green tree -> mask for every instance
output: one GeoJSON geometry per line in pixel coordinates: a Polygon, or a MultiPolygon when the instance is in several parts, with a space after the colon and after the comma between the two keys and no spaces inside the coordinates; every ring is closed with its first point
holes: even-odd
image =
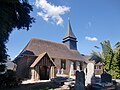
{"type": "MultiPolygon", "coordinates": [[[[100,44],[102,48],[102,52],[101,53],[99,52],[92,51],[92,56],[91,60],[95,60],[96,63],[101,62],[103,66],[103,70],[105,70],[112,75],[113,78],[115,78],[119,79],[120,77],[120,42],[117,42],[115,45],[115,49],[112,49],[109,39],[108,41],[104,41],[100,43],[100,44]]],[[[98,46],[97,49],[99,49],[98,46]]],[[[96,46],[95,47],[96,49],[96,46]]]]}
{"type": "Polygon", "coordinates": [[[109,40],[106,41],[106,40],[100,43],[100,44],[102,48],[102,52],[101,53],[99,52],[92,51],[92,56],[91,61],[92,59],[95,60],[96,64],[98,62],[101,62],[103,65],[103,70],[110,71],[111,70],[111,66],[114,55],[113,51],[110,44],[109,40]]]}
{"type": "Polygon", "coordinates": [[[117,42],[115,45],[114,54],[114,58],[112,64],[112,68],[113,76],[118,79],[120,79],[120,42],[117,42]]]}
{"type": "Polygon", "coordinates": [[[1,62],[5,61],[8,55],[7,54],[7,49],[5,44],[8,42],[9,36],[10,34],[15,28],[20,29],[24,29],[29,30],[29,27],[31,27],[31,25],[34,21],[34,18],[30,16],[30,13],[33,9],[31,5],[29,4],[27,0],[0,0],[0,62],[1,62]]]}
{"type": "Polygon", "coordinates": [[[105,68],[106,70],[110,72],[111,68],[112,61],[114,56],[114,52],[113,51],[109,40],[105,41],[107,40],[104,41],[100,43],[102,48],[102,52],[105,62],[104,60],[105,68]]]}

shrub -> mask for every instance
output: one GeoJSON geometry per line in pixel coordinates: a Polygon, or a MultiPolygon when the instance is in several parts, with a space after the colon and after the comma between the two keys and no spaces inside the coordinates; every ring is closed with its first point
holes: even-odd
{"type": "Polygon", "coordinates": [[[6,70],[8,71],[4,74],[0,74],[0,87],[14,87],[20,85],[21,82],[20,79],[19,80],[16,76],[16,72],[12,70],[6,70]]]}

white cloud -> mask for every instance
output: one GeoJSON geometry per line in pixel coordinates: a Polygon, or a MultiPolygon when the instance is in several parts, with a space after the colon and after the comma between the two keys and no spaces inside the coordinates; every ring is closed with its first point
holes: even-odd
{"type": "Polygon", "coordinates": [[[95,37],[90,37],[86,36],[85,39],[91,41],[96,41],[99,40],[95,37]]]}
{"type": "Polygon", "coordinates": [[[56,6],[50,3],[49,3],[45,0],[36,0],[35,4],[39,10],[40,10],[37,14],[42,17],[45,21],[53,20],[53,22],[54,22],[58,25],[62,25],[63,24],[63,20],[61,16],[61,15],[65,14],[65,13],[70,11],[70,7],[62,6],[56,6]]]}

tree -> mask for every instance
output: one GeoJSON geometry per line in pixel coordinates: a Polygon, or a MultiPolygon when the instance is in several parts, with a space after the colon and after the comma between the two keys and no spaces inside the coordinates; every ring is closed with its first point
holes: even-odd
{"type": "Polygon", "coordinates": [[[112,78],[119,79],[120,79],[120,52],[118,52],[115,48],[114,52],[114,56],[111,67],[111,73],[112,71],[111,75],[114,77],[112,78]]]}
{"type": "MultiPolygon", "coordinates": [[[[92,57],[91,60],[95,60],[96,63],[101,62],[103,66],[104,71],[105,70],[112,75],[113,78],[115,78],[119,79],[120,77],[120,42],[117,42],[115,45],[115,49],[112,49],[109,39],[108,41],[104,41],[100,43],[102,48],[102,52],[100,53],[101,52],[97,52],[93,51],[92,53],[92,57]]],[[[98,47],[97,48],[98,50],[98,47]]]]}
{"type": "Polygon", "coordinates": [[[102,52],[100,53],[101,52],[97,52],[93,51],[92,54],[92,56],[91,61],[92,59],[95,60],[96,64],[97,62],[101,62],[103,66],[103,70],[110,71],[111,69],[111,65],[114,55],[113,51],[110,44],[109,40],[105,41],[107,40],[104,41],[100,43],[102,48],[102,52]]]}
{"type": "Polygon", "coordinates": [[[114,58],[112,63],[113,67],[112,65],[112,70],[114,74],[113,75],[115,78],[120,79],[120,42],[117,42],[115,45],[114,54],[114,58]]]}
{"type": "Polygon", "coordinates": [[[6,59],[8,55],[7,54],[7,49],[5,44],[8,42],[9,36],[10,34],[15,28],[20,29],[24,29],[29,30],[29,27],[31,27],[31,25],[34,21],[34,18],[29,15],[30,13],[33,9],[31,5],[30,6],[27,0],[0,0],[0,62],[4,62],[6,59]]]}
{"type": "Polygon", "coordinates": [[[111,45],[109,40],[105,41],[107,40],[104,41],[100,43],[102,48],[102,53],[105,60],[104,62],[105,66],[105,68],[108,72],[109,71],[111,70],[111,66],[114,55],[114,53],[111,46],[111,45]]]}

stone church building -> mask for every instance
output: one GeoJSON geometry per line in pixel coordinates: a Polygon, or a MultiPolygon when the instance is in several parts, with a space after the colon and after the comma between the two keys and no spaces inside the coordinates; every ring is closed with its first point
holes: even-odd
{"type": "Polygon", "coordinates": [[[17,67],[16,72],[18,77],[22,79],[26,79],[41,80],[47,80],[51,78],[56,76],[56,74],[62,74],[68,76],[69,76],[72,71],[74,76],[74,72],[79,69],[80,70],[84,70],[85,60],[83,56],[81,55],[77,49],[77,39],[73,32],[70,24],[70,20],[68,20],[68,26],[67,31],[64,38],[63,39],[62,43],[53,42],[51,41],[38,39],[36,38],[32,38],[29,42],[21,52],[15,59],[14,61],[17,65],[17,67]],[[71,72],[71,68],[73,69],[71,72]]]}

